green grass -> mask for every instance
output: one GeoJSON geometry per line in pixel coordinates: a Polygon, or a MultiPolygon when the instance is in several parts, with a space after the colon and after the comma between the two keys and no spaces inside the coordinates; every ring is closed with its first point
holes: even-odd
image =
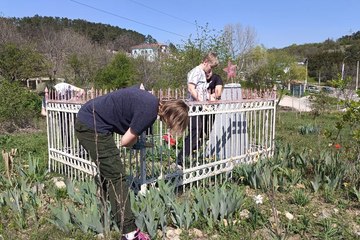
{"type": "MultiPolygon", "coordinates": [[[[276,140],[279,144],[291,144],[294,149],[300,151],[304,149],[311,149],[315,151],[322,150],[330,147],[328,146],[334,143],[336,135],[336,122],[340,120],[340,114],[336,113],[325,113],[315,118],[312,114],[308,113],[290,112],[278,112],[276,120],[276,132],[275,136],[276,140]],[[299,128],[310,126],[316,127],[318,131],[314,134],[302,134],[299,128]]],[[[339,139],[344,139],[341,141],[346,141],[346,136],[348,133],[348,129],[339,136],[339,139]]]]}
{"type": "MultiPolygon", "coordinates": [[[[34,129],[29,132],[23,132],[14,134],[10,134],[0,135],[0,142],[1,150],[8,152],[12,149],[17,149],[17,159],[26,159],[30,156],[37,159],[41,160],[41,166],[46,166],[48,157],[48,151],[47,136],[46,129],[42,128],[43,129],[34,129]]],[[[4,163],[1,155],[0,154],[0,166],[4,163]]]]}

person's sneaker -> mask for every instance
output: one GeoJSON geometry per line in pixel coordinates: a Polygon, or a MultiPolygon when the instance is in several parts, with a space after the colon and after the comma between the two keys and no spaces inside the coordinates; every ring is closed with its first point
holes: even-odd
{"type": "Polygon", "coordinates": [[[150,240],[150,239],[149,235],[143,232],[139,231],[136,239],[139,240],[150,240]]]}
{"type": "Polygon", "coordinates": [[[122,236],[121,240],[151,240],[149,236],[150,235],[148,235],[140,230],[141,229],[137,229],[135,233],[129,233],[122,236]]]}

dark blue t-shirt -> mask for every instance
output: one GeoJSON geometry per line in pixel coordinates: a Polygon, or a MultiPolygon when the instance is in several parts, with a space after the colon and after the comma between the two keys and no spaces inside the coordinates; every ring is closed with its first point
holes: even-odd
{"type": "Polygon", "coordinates": [[[130,87],[115,91],[88,101],[80,109],[77,116],[78,120],[86,125],[90,128],[95,130],[100,133],[105,133],[114,132],[123,135],[130,127],[138,136],[153,124],[157,117],[159,104],[159,100],[152,94],[144,90],[142,90],[136,87],[130,87]]]}

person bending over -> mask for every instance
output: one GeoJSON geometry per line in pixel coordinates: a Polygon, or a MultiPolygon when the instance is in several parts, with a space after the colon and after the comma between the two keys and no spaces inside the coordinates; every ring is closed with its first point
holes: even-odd
{"type": "Polygon", "coordinates": [[[97,184],[101,187],[111,203],[111,213],[116,223],[124,234],[121,239],[149,239],[147,235],[139,230],[135,224],[135,218],[130,207],[129,190],[129,186],[125,177],[125,169],[121,160],[120,151],[117,147],[112,133],[117,133],[121,135],[121,147],[132,147],[137,141],[139,136],[146,130],[151,127],[159,114],[160,120],[164,122],[173,134],[180,134],[186,129],[188,122],[188,106],[183,100],[176,100],[161,102],[152,94],[137,87],[130,87],[121,89],[93,99],[85,103],[80,109],[78,113],[75,125],[75,133],[80,143],[90,154],[92,161],[95,161],[99,170],[99,176],[97,184]]]}

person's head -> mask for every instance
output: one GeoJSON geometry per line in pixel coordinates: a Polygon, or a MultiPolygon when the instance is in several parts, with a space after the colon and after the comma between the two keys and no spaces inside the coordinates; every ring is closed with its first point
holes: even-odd
{"type": "Polygon", "coordinates": [[[205,72],[206,77],[207,81],[208,83],[213,75],[212,69],[211,69],[207,72],[205,72]]]}
{"type": "Polygon", "coordinates": [[[188,124],[188,116],[189,106],[182,100],[169,100],[165,101],[161,101],[158,114],[159,115],[161,120],[166,124],[172,134],[180,134],[185,131],[188,124]]]}
{"type": "Polygon", "coordinates": [[[205,55],[203,59],[204,69],[205,72],[209,72],[212,69],[216,67],[219,63],[219,61],[217,57],[217,54],[213,52],[209,52],[209,53],[205,55]]]}

